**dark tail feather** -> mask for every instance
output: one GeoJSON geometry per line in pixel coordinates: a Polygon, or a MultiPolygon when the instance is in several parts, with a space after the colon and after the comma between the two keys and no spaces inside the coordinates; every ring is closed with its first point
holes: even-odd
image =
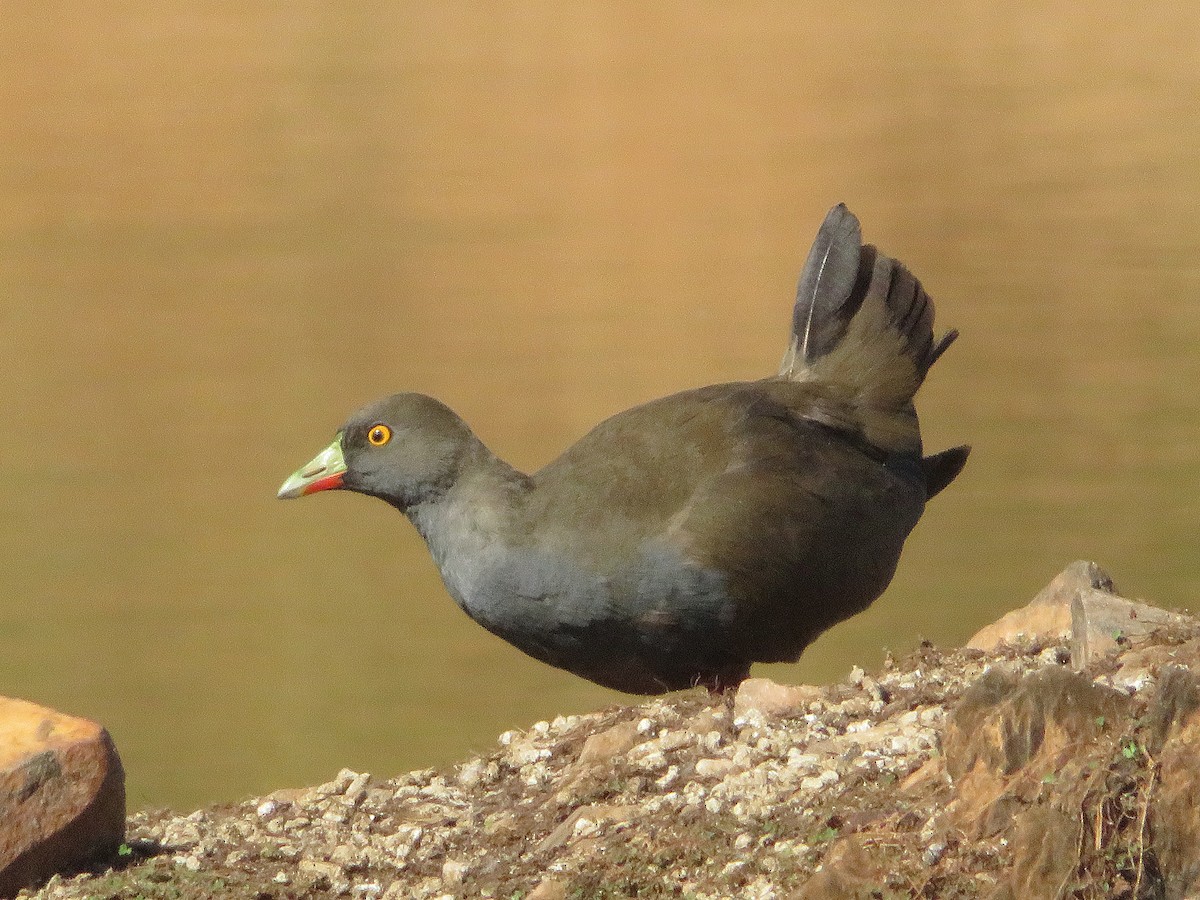
{"type": "Polygon", "coordinates": [[[954,342],[959,337],[959,333],[957,329],[952,329],[941,337],[929,352],[925,368],[926,372],[954,342]]]}
{"type": "Polygon", "coordinates": [[[958,334],[951,332],[935,342],[933,335],[934,305],[926,291],[906,267],[869,244],[862,245],[859,221],[842,203],[828,212],[807,259],[799,281],[793,316],[792,340],[779,374],[791,380],[824,380],[840,383],[874,404],[897,406],[909,402],[931,366],[958,334]]]}
{"type": "Polygon", "coordinates": [[[922,465],[925,477],[927,499],[931,499],[951,483],[965,466],[971,447],[964,445],[939,452],[923,458],[922,465]]]}
{"type": "Polygon", "coordinates": [[[841,340],[849,323],[861,305],[869,283],[875,255],[872,247],[867,259],[863,260],[860,222],[842,203],[828,213],[811,248],[798,282],[793,317],[793,336],[797,343],[797,356],[805,363],[810,363],[834,349],[841,340]]]}

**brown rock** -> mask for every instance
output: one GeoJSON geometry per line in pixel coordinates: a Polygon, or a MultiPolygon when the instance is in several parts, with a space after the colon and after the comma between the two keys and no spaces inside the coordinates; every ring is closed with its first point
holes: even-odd
{"type": "Polygon", "coordinates": [[[53,874],[82,864],[100,854],[113,853],[124,839],[125,815],[124,772],[108,732],[94,722],[65,715],[24,701],[0,697],[0,896],[12,896],[19,888],[36,884],[53,874]]]}
{"type": "Polygon", "coordinates": [[[822,862],[820,870],[792,895],[791,900],[869,900],[880,895],[880,889],[889,873],[886,864],[868,850],[859,837],[851,835],[837,840],[831,845],[822,862]]]}
{"type": "Polygon", "coordinates": [[[989,671],[967,690],[948,718],[943,741],[947,770],[953,779],[959,779],[980,762],[1007,776],[1037,759],[1050,760],[1069,749],[1092,742],[1126,709],[1127,697],[1059,667],[1046,667],[1019,680],[997,668],[989,671]]]}
{"type": "Polygon", "coordinates": [[[1195,724],[1200,707],[1200,679],[1187,668],[1176,666],[1166,666],[1161,671],[1153,700],[1148,711],[1147,722],[1150,728],[1152,745],[1155,754],[1159,753],[1167,742],[1195,724]]]}
{"type": "Polygon", "coordinates": [[[1030,898],[1056,898],[1064,896],[1077,870],[1081,829],[1080,820],[1048,806],[1037,806],[1023,811],[1013,820],[1012,860],[996,889],[989,896],[989,900],[1026,900],[1030,898]]]}
{"type": "Polygon", "coordinates": [[[566,778],[562,787],[557,793],[555,799],[558,804],[573,806],[593,794],[611,776],[614,760],[626,753],[646,737],[638,733],[638,723],[634,721],[622,721],[603,731],[590,735],[583,744],[573,770],[573,774],[566,778]]]}
{"type": "Polygon", "coordinates": [[[705,735],[713,731],[721,733],[728,733],[730,725],[730,719],[727,709],[718,710],[714,708],[709,708],[701,711],[692,718],[687,727],[690,732],[697,735],[705,735]]]}
{"type": "Polygon", "coordinates": [[[1057,641],[1070,638],[1073,664],[1077,671],[1093,660],[1118,649],[1120,641],[1143,636],[1161,627],[1184,622],[1182,615],[1121,597],[1114,593],[1112,578],[1093,562],[1076,561],[1057,576],[1025,607],[1012,611],[978,632],[968,641],[968,648],[989,651],[1002,644],[1034,639],[1057,641]]]}
{"type": "Polygon", "coordinates": [[[1011,611],[978,632],[968,641],[967,647],[982,650],[991,650],[1003,643],[1008,643],[1035,638],[1062,639],[1072,634],[1071,606],[1075,596],[1084,591],[1094,591],[1113,595],[1114,587],[1111,578],[1095,562],[1077,561],[1069,565],[1035,596],[1027,606],[1011,611]]]}
{"type": "Polygon", "coordinates": [[[902,780],[899,785],[900,791],[907,794],[917,794],[932,785],[946,784],[946,779],[944,758],[939,755],[928,760],[902,780]]]}
{"type": "Polygon", "coordinates": [[[742,682],[738,689],[734,703],[734,716],[743,715],[752,710],[756,710],[766,717],[775,718],[799,715],[806,711],[809,703],[821,696],[821,689],[811,685],[782,685],[766,678],[751,678],[742,682]]]}
{"type": "Polygon", "coordinates": [[[525,900],[564,900],[567,896],[567,885],[562,881],[553,877],[547,877],[531,890],[525,900]]]}
{"type": "Polygon", "coordinates": [[[582,747],[578,760],[582,764],[599,764],[606,763],[617,755],[623,754],[633,747],[638,740],[637,722],[633,721],[625,721],[617,724],[604,731],[589,736],[582,747]]]}
{"type": "Polygon", "coordinates": [[[996,832],[1007,824],[1019,804],[1016,796],[1057,772],[1070,759],[1081,757],[1085,751],[1107,752],[1120,730],[1116,722],[1127,713],[1128,699],[1114,691],[1094,684],[1085,677],[1058,667],[1048,667],[1021,679],[999,669],[992,669],[971,686],[948,717],[943,739],[946,770],[955,783],[956,796],[949,811],[960,827],[978,837],[996,832]]]}
{"type": "Polygon", "coordinates": [[[1162,868],[1167,898],[1194,897],[1200,887],[1200,808],[1195,800],[1200,794],[1200,770],[1196,762],[1200,757],[1200,683],[1195,675],[1183,669],[1170,669],[1163,673],[1151,714],[1152,726],[1161,745],[1158,755],[1160,784],[1153,796],[1154,847],[1162,868]]]}
{"type": "Polygon", "coordinates": [[[603,804],[594,804],[578,808],[553,830],[536,848],[536,852],[543,853],[551,851],[569,842],[580,833],[589,834],[612,823],[624,822],[637,815],[638,811],[636,807],[629,805],[603,804]]]}

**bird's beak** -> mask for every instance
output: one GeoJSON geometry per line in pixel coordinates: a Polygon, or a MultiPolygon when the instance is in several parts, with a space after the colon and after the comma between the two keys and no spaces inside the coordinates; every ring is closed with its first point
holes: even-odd
{"type": "Polygon", "coordinates": [[[325,490],[341,488],[346,467],[342,447],[342,435],[340,431],[334,441],[311,461],[291,475],[282,485],[278,493],[278,499],[290,499],[325,490]]]}

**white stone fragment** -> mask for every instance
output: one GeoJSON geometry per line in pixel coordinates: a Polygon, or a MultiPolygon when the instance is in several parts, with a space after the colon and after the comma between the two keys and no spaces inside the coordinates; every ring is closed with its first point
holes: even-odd
{"type": "Polygon", "coordinates": [[[835,770],[827,769],[817,775],[805,778],[801,780],[800,785],[801,790],[808,791],[816,791],[836,783],[840,780],[840,775],[835,770]]]}
{"type": "Polygon", "coordinates": [[[279,806],[277,802],[269,799],[262,803],[257,807],[256,812],[260,817],[265,818],[273,815],[278,810],[279,806]]]}
{"type": "Polygon", "coordinates": [[[585,817],[581,817],[575,822],[574,829],[574,833],[576,837],[588,837],[597,834],[600,830],[598,824],[592,820],[585,817]]]}
{"type": "Polygon", "coordinates": [[[461,887],[464,881],[469,868],[467,864],[458,860],[447,860],[442,867],[442,880],[445,886],[453,888],[461,887]]]}
{"type": "Polygon", "coordinates": [[[640,756],[636,761],[636,765],[640,768],[647,771],[655,771],[667,767],[667,761],[665,756],[662,752],[655,750],[640,756]]]}
{"type": "Polygon", "coordinates": [[[701,777],[723,777],[735,768],[735,764],[732,760],[726,759],[715,759],[705,758],[697,761],[695,765],[696,774],[701,777]]]}
{"type": "Polygon", "coordinates": [[[803,752],[799,748],[793,747],[788,750],[786,762],[789,768],[804,770],[813,770],[817,768],[819,764],[819,758],[817,754],[803,752]]]}

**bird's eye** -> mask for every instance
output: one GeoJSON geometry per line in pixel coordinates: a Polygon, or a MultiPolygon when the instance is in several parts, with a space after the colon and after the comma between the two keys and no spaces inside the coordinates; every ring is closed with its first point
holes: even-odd
{"type": "Polygon", "coordinates": [[[374,446],[381,446],[387,443],[391,439],[392,433],[390,428],[383,424],[376,424],[369,429],[367,436],[369,443],[374,446]]]}

